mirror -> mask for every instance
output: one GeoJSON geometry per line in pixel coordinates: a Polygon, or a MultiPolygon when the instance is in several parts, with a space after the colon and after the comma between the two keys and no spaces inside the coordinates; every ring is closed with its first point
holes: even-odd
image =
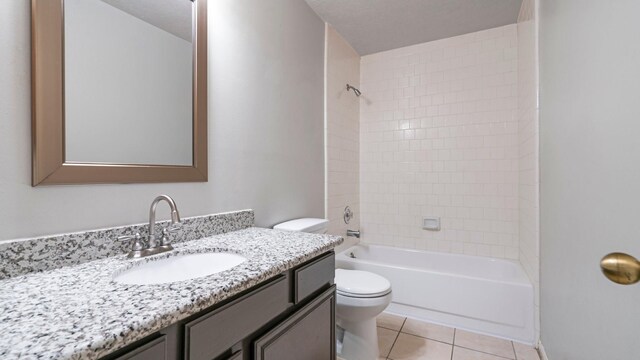
{"type": "Polygon", "coordinates": [[[206,0],[32,0],[32,35],[33,185],[56,184],[207,181],[206,36],[206,0]]]}
{"type": "Polygon", "coordinates": [[[65,0],[64,13],[64,58],[65,141],[66,161],[84,163],[109,163],[187,165],[192,164],[191,121],[192,86],[191,0],[65,0]]]}

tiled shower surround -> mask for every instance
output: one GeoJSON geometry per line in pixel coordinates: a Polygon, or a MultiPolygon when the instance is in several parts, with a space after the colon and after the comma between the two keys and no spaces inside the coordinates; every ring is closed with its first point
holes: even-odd
{"type": "Polygon", "coordinates": [[[365,56],[361,60],[360,149],[360,188],[361,220],[364,242],[427,250],[514,259],[519,257],[518,230],[518,195],[519,175],[517,91],[517,25],[501,27],[365,56]],[[441,231],[422,230],[422,216],[441,217],[441,231]]]}
{"type": "Polygon", "coordinates": [[[326,209],[329,222],[328,234],[345,236],[347,229],[359,229],[359,206],[359,98],[351,91],[347,91],[346,83],[359,88],[360,68],[360,57],[357,53],[331,26],[326,26],[326,112],[327,190],[326,209]],[[352,209],[354,217],[347,226],[343,220],[344,207],[348,205],[352,209]]]}

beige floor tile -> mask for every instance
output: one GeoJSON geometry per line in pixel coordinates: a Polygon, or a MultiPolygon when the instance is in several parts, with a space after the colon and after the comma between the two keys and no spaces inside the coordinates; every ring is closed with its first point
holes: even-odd
{"type": "Polygon", "coordinates": [[[515,356],[512,344],[510,341],[489,336],[474,333],[462,330],[456,330],[454,344],[458,346],[507,358],[511,359],[515,359],[515,356]]]}
{"type": "Polygon", "coordinates": [[[397,336],[399,332],[388,329],[379,327],[377,329],[378,337],[378,341],[379,353],[380,357],[385,358],[388,356],[395,341],[397,336]]]}
{"type": "Polygon", "coordinates": [[[420,337],[402,333],[400,333],[389,355],[389,359],[398,360],[451,360],[452,345],[420,337]]]}
{"type": "Polygon", "coordinates": [[[540,358],[536,349],[529,345],[519,344],[521,343],[513,342],[516,354],[516,358],[519,360],[540,360],[540,358]]]}
{"type": "Polygon", "coordinates": [[[489,354],[468,349],[455,346],[454,347],[452,360],[505,360],[504,358],[489,354]]]}
{"type": "Polygon", "coordinates": [[[408,318],[405,322],[401,330],[402,332],[427,338],[448,343],[453,345],[454,332],[454,328],[424,322],[408,318]]]}
{"type": "Polygon", "coordinates": [[[401,331],[400,330],[406,318],[399,316],[386,313],[383,312],[376,318],[377,326],[397,331],[401,331]]]}

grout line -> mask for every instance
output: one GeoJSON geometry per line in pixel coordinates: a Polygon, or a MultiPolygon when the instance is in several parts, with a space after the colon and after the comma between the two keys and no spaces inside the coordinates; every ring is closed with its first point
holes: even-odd
{"type": "MultiPolygon", "coordinates": [[[[500,355],[496,355],[496,354],[483,351],[468,347],[457,345],[455,340],[457,333],[458,328],[454,328],[454,338],[453,345],[458,347],[477,352],[490,355],[504,359],[514,360],[518,360],[515,354],[515,349],[513,343],[513,341],[508,341],[511,343],[514,354],[514,358],[508,358],[500,355]]],[[[488,335],[483,335],[483,336],[487,336],[492,337],[488,335]]]]}
{"type": "Polygon", "coordinates": [[[395,329],[393,328],[380,325],[376,325],[377,327],[382,328],[396,332],[400,332],[402,330],[398,329],[395,329]]]}
{"type": "Polygon", "coordinates": [[[438,340],[427,337],[422,336],[410,333],[404,332],[400,332],[403,334],[410,336],[416,337],[421,339],[425,339],[430,341],[437,342],[448,345],[453,345],[453,343],[445,342],[447,341],[438,340]]]}
{"type": "MultiPolygon", "coordinates": [[[[451,343],[444,341],[436,339],[431,338],[426,336],[423,336],[418,334],[406,332],[402,331],[404,327],[404,322],[400,330],[397,331],[401,332],[401,333],[417,337],[430,340],[430,341],[434,341],[449,345],[454,345],[455,333],[456,328],[452,328],[454,331],[454,336],[451,343]]],[[[427,322],[423,321],[419,321],[426,324],[432,324],[427,322]]],[[[446,326],[441,325],[445,328],[446,326]]]]}
{"type": "Polygon", "coordinates": [[[515,346],[512,340],[511,343],[514,355],[514,359],[517,360],[518,358],[517,353],[515,349],[515,346]]]}
{"type": "Polygon", "coordinates": [[[458,329],[454,328],[454,332],[452,341],[451,356],[450,360],[453,360],[454,353],[455,347],[455,339],[457,330],[458,329]]]}
{"type": "Polygon", "coordinates": [[[405,317],[401,326],[399,330],[398,331],[398,332],[402,332],[402,330],[404,327],[408,318],[406,317],[405,317]]]}
{"type": "Polygon", "coordinates": [[[386,356],[387,359],[389,359],[389,357],[396,343],[398,338],[401,333],[401,331],[404,326],[406,322],[407,318],[405,317],[401,326],[397,333],[396,338],[395,338],[393,343],[390,349],[388,354],[386,356]]]}

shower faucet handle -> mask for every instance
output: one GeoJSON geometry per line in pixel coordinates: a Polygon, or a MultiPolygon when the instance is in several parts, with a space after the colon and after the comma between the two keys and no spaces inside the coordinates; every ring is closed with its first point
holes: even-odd
{"type": "Polygon", "coordinates": [[[349,206],[346,206],[344,210],[343,219],[345,223],[345,224],[349,224],[350,221],[353,217],[354,216],[352,211],[349,206]]]}

